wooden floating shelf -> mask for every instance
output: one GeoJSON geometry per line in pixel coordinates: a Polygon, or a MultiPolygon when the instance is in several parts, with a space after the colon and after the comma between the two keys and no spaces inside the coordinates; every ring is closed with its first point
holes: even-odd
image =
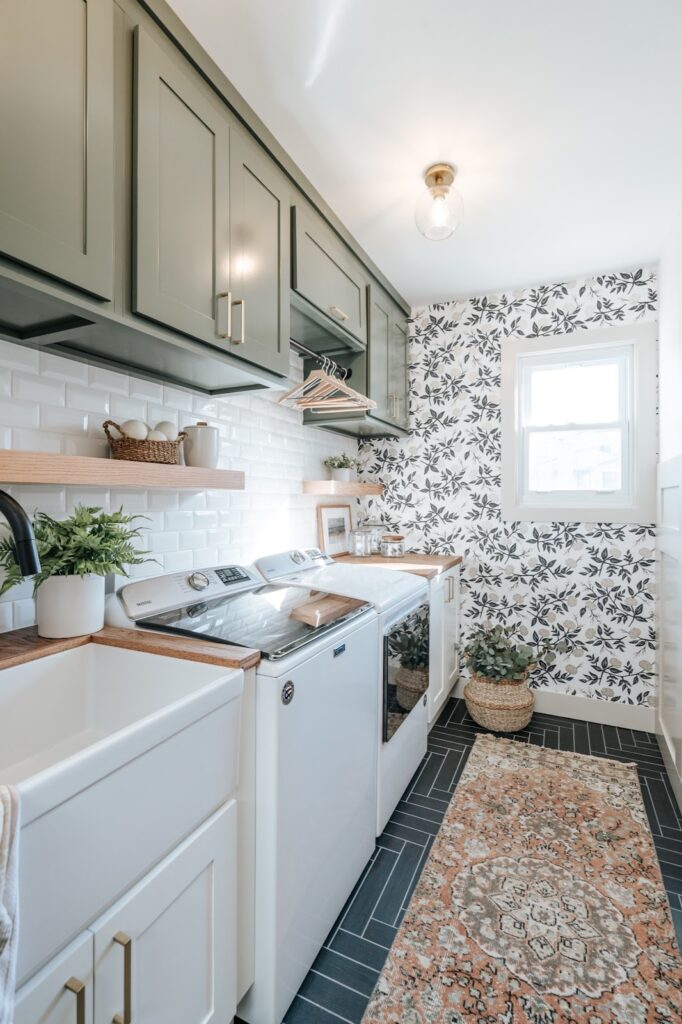
{"type": "Polygon", "coordinates": [[[128,487],[202,490],[207,489],[243,490],[245,485],[244,472],[99,458],[27,451],[0,450],[0,483],[57,484],[102,487],[128,487]]]}
{"type": "Polygon", "coordinates": [[[303,494],[310,494],[343,497],[374,495],[382,495],[385,485],[377,483],[366,483],[354,481],[314,480],[312,481],[303,481],[303,494]]]}

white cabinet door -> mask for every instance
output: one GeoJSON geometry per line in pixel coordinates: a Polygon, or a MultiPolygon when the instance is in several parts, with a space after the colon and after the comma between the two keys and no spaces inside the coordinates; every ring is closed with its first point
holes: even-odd
{"type": "Polygon", "coordinates": [[[93,926],[95,949],[95,1024],[110,1024],[118,1013],[123,1024],[225,1024],[233,1018],[236,1008],[236,802],[229,802],[152,871],[93,926]]]}
{"type": "Polygon", "coordinates": [[[428,702],[428,721],[429,727],[433,724],[457,680],[459,672],[459,663],[457,647],[459,632],[459,567],[457,566],[434,578],[430,585],[430,656],[428,702]]]}
{"type": "Polygon", "coordinates": [[[14,1024],[93,1024],[93,935],[89,932],[85,932],[58,955],[41,971],[20,989],[16,996],[14,1024]]]}

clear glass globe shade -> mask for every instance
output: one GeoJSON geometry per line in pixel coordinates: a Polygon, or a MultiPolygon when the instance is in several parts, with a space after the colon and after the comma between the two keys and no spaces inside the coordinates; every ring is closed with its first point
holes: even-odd
{"type": "Polygon", "coordinates": [[[418,230],[429,240],[444,240],[453,234],[460,222],[463,210],[463,201],[457,190],[450,186],[435,186],[425,189],[417,201],[415,211],[415,219],[418,230]]]}

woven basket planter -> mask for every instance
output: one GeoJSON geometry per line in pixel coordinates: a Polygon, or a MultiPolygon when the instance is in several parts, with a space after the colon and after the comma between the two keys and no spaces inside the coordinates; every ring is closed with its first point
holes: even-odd
{"type": "Polygon", "coordinates": [[[526,677],[520,680],[505,679],[497,681],[472,673],[471,679],[464,688],[464,698],[471,718],[478,724],[493,732],[514,732],[525,728],[531,720],[534,706],[534,696],[527,686],[526,677]]]}
{"type": "Polygon", "coordinates": [[[407,711],[411,710],[418,702],[420,698],[428,689],[428,670],[424,669],[414,670],[400,667],[396,673],[395,679],[397,690],[397,700],[401,707],[407,711]]]}
{"type": "Polygon", "coordinates": [[[103,428],[107,437],[114,459],[139,462],[177,465],[179,461],[179,452],[181,446],[187,435],[181,431],[175,441],[139,440],[123,436],[114,437],[111,432],[112,427],[121,435],[121,428],[117,423],[111,420],[103,422],[103,428]]]}

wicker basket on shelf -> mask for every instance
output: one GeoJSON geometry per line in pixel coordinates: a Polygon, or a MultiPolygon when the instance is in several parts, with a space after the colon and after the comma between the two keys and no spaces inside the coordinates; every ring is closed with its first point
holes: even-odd
{"type": "Polygon", "coordinates": [[[111,420],[105,420],[103,427],[114,459],[148,463],[156,463],[178,465],[180,448],[186,436],[186,432],[180,432],[175,441],[140,440],[123,436],[119,424],[111,420]],[[116,437],[112,435],[112,427],[122,436],[116,437]]]}
{"type": "Polygon", "coordinates": [[[534,706],[534,697],[527,685],[526,676],[521,679],[490,680],[473,672],[464,690],[464,698],[471,718],[484,728],[496,732],[514,732],[525,728],[531,720],[534,706]]]}

